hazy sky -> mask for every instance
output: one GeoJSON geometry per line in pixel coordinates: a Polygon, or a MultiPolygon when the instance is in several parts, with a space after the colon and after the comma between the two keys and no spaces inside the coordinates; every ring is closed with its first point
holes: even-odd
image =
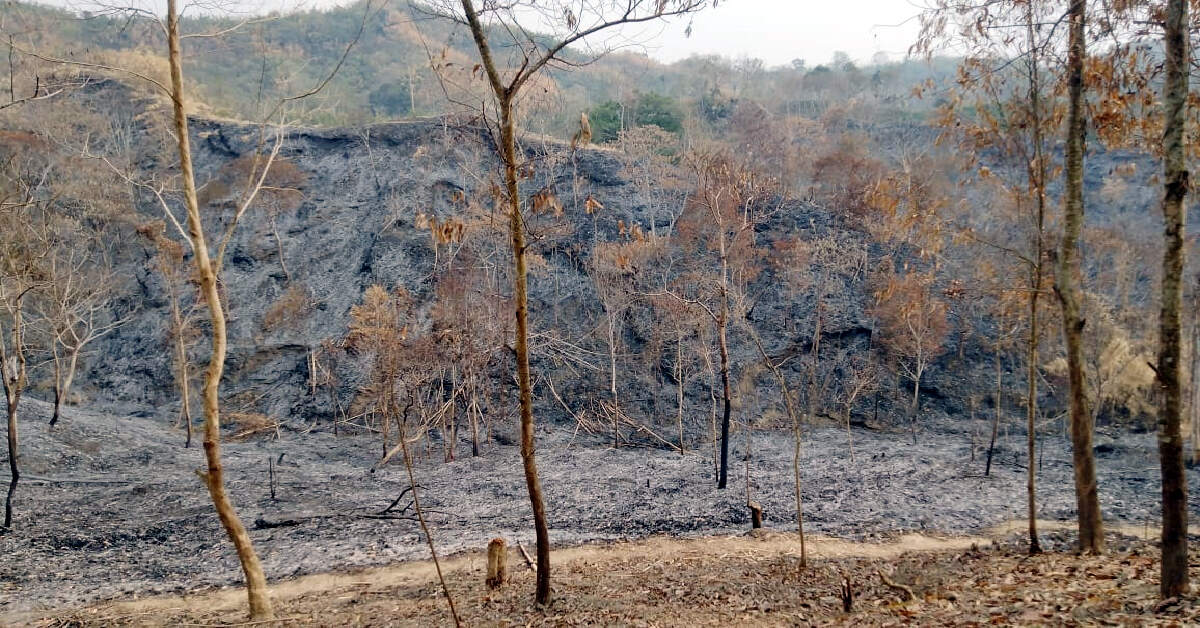
{"type": "MultiPolygon", "coordinates": [[[[835,51],[844,51],[857,61],[867,63],[878,52],[886,53],[893,60],[902,58],[916,36],[917,24],[914,16],[920,11],[920,0],[722,0],[716,9],[707,9],[694,17],[691,37],[685,36],[686,21],[678,21],[646,28],[635,36],[650,55],[665,61],[673,61],[694,54],[716,53],[733,57],[747,56],[761,58],[770,65],[785,64],[796,58],[804,59],[810,66],[828,61],[835,51]]],[[[259,2],[240,0],[242,6],[269,9],[285,6],[325,7],[346,4],[346,0],[263,0],[259,2]]],[[[41,0],[49,4],[79,8],[92,4],[86,0],[41,0]]],[[[141,0],[109,0],[109,4],[165,5],[165,3],[141,0]]],[[[406,0],[391,0],[401,5],[406,0]]]]}
{"type": "Polygon", "coordinates": [[[868,62],[876,52],[884,52],[893,60],[902,58],[916,37],[918,27],[915,16],[921,9],[907,0],[725,0],[715,9],[709,9],[695,16],[691,38],[685,37],[683,24],[670,25],[647,48],[651,55],[667,61],[679,59],[694,53],[718,53],[728,56],[746,56],[760,58],[772,65],[788,63],[795,58],[804,59],[810,66],[828,61],[835,51],[844,51],[857,61],[868,62]]]}

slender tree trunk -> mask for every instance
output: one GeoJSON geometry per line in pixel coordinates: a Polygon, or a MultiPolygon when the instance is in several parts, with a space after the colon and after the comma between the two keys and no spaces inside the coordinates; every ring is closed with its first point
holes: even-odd
{"type": "Polygon", "coordinates": [[[1088,403],[1082,344],[1085,321],[1082,317],[1083,290],[1079,244],[1084,215],[1083,196],[1083,164],[1086,127],[1083,108],[1083,68],[1086,51],[1085,38],[1086,0],[1071,0],[1069,11],[1069,40],[1068,69],[1069,105],[1067,131],[1064,234],[1062,239],[1056,289],[1061,305],[1067,355],[1070,396],[1070,419],[1079,532],[1079,549],[1086,553],[1102,553],[1104,542],[1093,447],[1093,422],[1088,403]]]}
{"type": "Polygon", "coordinates": [[[481,455],[479,426],[482,415],[478,401],[478,396],[477,379],[473,379],[471,388],[470,407],[468,410],[472,432],[472,457],[478,457],[481,455]]]}
{"type": "Polygon", "coordinates": [[[227,347],[226,322],[218,288],[217,271],[210,257],[203,229],[196,191],[185,107],[182,74],[182,57],[176,0],[168,0],[168,39],[173,107],[173,121],[180,159],[180,169],[188,218],[189,236],[192,241],[202,294],[208,305],[212,327],[212,349],[203,389],[205,449],[207,471],[202,474],[222,525],[235,547],[246,579],[250,615],[253,621],[273,619],[273,611],[266,584],[266,578],[249,536],[225,490],[220,449],[220,425],[219,390],[227,347]]]}
{"type": "MultiPolygon", "coordinates": [[[[855,454],[853,446],[852,427],[851,427],[853,399],[849,399],[846,404],[844,417],[847,436],[848,447],[851,463],[855,465],[855,454]]],[[[972,453],[974,449],[972,444],[972,453]]]]}
{"type": "Polygon", "coordinates": [[[751,503],[750,468],[752,457],[752,426],[748,420],[744,426],[744,446],[745,450],[744,454],[745,490],[746,502],[748,506],[751,503]]]}
{"type": "Polygon", "coordinates": [[[382,413],[381,420],[382,455],[386,455],[389,449],[389,429],[390,422],[386,413],[382,413]]]}
{"type": "MultiPolygon", "coordinates": [[[[806,400],[806,410],[807,420],[811,422],[814,420],[817,407],[817,375],[820,358],[821,342],[823,331],[823,300],[819,294],[815,310],[816,315],[813,334],[811,341],[806,400]]],[[[825,280],[823,273],[817,284],[823,285],[825,280]]]]}
{"type": "Polygon", "coordinates": [[[185,448],[190,448],[193,435],[193,429],[190,405],[190,371],[188,363],[182,316],[180,314],[177,297],[172,296],[172,322],[174,330],[178,385],[181,398],[181,420],[185,427],[186,433],[185,448]]]}
{"type": "Polygon", "coordinates": [[[1164,599],[1184,595],[1189,589],[1187,538],[1187,482],[1183,460],[1183,441],[1181,433],[1183,390],[1181,382],[1182,342],[1181,310],[1186,216],[1184,201],[1189,184],[1185,131],[1187,112],[1189,70],[1187,0],[1168,0],[1165,32],[1166,70],[1163,101],[1166,110],[1163,140],[1165,187],[1163,206],[1164,224],[1164,247],[1160,325],[1160,341],[1157,375],[1160,386],[1158,430],[1158,444],[1162,475],[1161,594],[1164,599]]]}
{"type": "Polygon", "coordinates": [[[272,214],[269,218],[273,236],[275,240],[280,267],[285,277],[286,284],[290,285],[292,281],[291,275],[286,266],[282,241],[277,226],[276,217],[272,214]]]}
{"type": "Polygon", "coordinates": [[[710,436],[712,447],[712,461],[714,472],[714,477],[719,476],[719,459],[717,429],[717,408],[716,385],[716,373],[711,358],[711,347],[707,345],[707,340],[703,354],[706,369],[709,377],[708,390],[710,398],[710,436]]]}
{"type": "Polygon", "coordinates": [[[617,367],[615,343],[615,313],[610,311],[607,313],[608,333],[608,339],[610,363],[610,394],[612,399],[613,427],[614,448],[620,447],[619,420],[619,399],[617,389],[617,367]]]}
{"type": "Polygon", "coordinates": [[[727,485],[729,434],[731,421],[731,389],[729,356],[727,342],[727,306],[723,304],[720,319],[718,323],[718,340],[721,364],[723,415],[721,429],[720,462],[717,489],[725,489],[727,485]]]}
{"type": "MultiPolygon", "coordinates": [[[[50,424],[52,426],[56,425],[61,416],[61,406],[69,397],[75,374],[77,369],[79,349],[69,349],[66,358],[66,365],[61,374],[61,381],[57,372],[56,373],[55,406],[50,424]]],[[[60,370],[57,360],[55,367],[56,371],[60,370]]]]}
{"type": "Polygon", "coordinates": [[[985,468],[985,477],[990,476],[990,469],[992,464],[994,449],[998,434],[1002,408],[1002,363],[1001,358],[999,337],[998,335],[996,347],[996,381],[995,410],[993,420],[985,468]]]}
{"type": "Polygon", "coordinates": [[[677,385],[677,421],[680,455],[686,454],[683,422],[684,408],[684,383],[683,378],[682,351],[683,339],[681,334],[676,342],[676,356],[675,373],[677,385]]]}
{"type": "Polygon", "coordinates": [[[785,387],[784,396],[788,406],[793,430],[793,458],[792,462],[797,524],[797,529],[801,545],[800,568],[807,568],[807,562],[806,539],[804,531],[804,523],[801,476],[802,426],[791,400],[791,394],[785,387]]]}
{"type": "Polygon", "coordinates": [[[70,394],[73,385],[73,381],[77,372],[78,364],[79,350],[72,350],[68,361],[66,375],[63,387],[63,392],[64,402],[69,402],[70,394]]]}
{"type": "Polygon", "coordinates": [[[538,567],[535,601],[543,606],[550,602],[550,548],[547,520],[535,458],[534,425],[528,339],[528,317],[527,274],[524,229],[518,192],[516,133],[513,112],[516,85],[506,87],[502,85],[496,65],[493,59],[487,37],[472,0],[462,0],[462,5],[483,66],[497,101],[500,118],[500,155],[503,161],[511,240],[514,262],[515,348],[520,395],[521,451],[526,481],[534,518],[538,567]]]}
{"type": "Polygon", "coordinates": [[[52,342],[52,357],[54,369],[54,400],[52,416],[49,423],[49,427],[55,427],[59,420],[63,395],[62,370],[62,356],[59,354],[58,343],[56,340],[52,342]]]}
{"type": "Polygon", "coordinates": [[[4,529],[12,529],[13,498],[20,478],[19,461],[19,438],[17,418],[17,410],[21,395],[20,381],[9,382],[6,380],[5,387],[7,406],[7,439],[10,479],[5,504],[4,529]]]}
{"type": "Polygon", "coordinates": [[[434,541],[424,516],[424,512],[419,500],[419,492],[415,480],[412,458],[408,449],[406,435],[407,413],[406,409],[404,419],[398,419],[399,442],[401,446],[411,490],[414,508],[420,526],[425,535],[438,578],[449,608],[453,620],[456,627],[461,626],[461,622],[456,609],[453,597],[444,578],[434,541]]]}
{"type": "Polygon", "coordinates": [[[911,436],[915,445],[917,438],[917,432],[916,428],[919,409],[919,389],[924,369],[924,365],[918,357],[913,379],[914,383],[912,402],[910,408],[910,426],[911,436]]]}
{"type": "Polygon", "coordinates": [[[797,527],[801,548],[800,565],[802,569],[807,567],[806,541],[804,531],[801,474],[800,465],[802,446],[802,426],[796,407],[782,371],[776,363],[769,357],[762,342],[754,328],[747,326],[752,339],[765,363],[772,372],[781,391],[787,413],[791,423],[793,434],[793,472],[797,527]]]}
{"type": "Polygon", "coordinates": [[[518,194],[515,130],[512,114],[512,102],[505,97],[501,102],[501,115],[502,155],[504,162],[507,197],[510,215],[510,232],[514,262],[514,293],[516,328],[515,346],[520,394],[521,451],[527,487],[534,516],[537,557],[537,582],[535,599],[538,604],[545,605],[550,602],[550,547],[546,514],[535,458],[535,443],[528,335],[528,304],[524,230],[518,194]]]}
{"type": "Polygon", "coordinates": [[[27,379],[27,368],[24,344],[24,323],[22,313],[23,293],[16,297],[11,316],[11,336],[13,347],[13,355],[9,356],[3,337],[0,335],[0,375],[6,399],[7,433],[7,440],[10,478],[6,496],[3,530],[12,529],[13,499],[20,478],[19,461],[19,438],[17,414],[19,404],[27,379]]]}
{"type": "Polygon", "coordinates": [[[1027,506],[1029,541],[1029,551],[1030,555],[1042,553],[1038,536],[1036,518],[1036,418],[1038,404],[1037,395],[1037,382],[1039,337],[1038,330],[1038,297],[1041,281],[1040,260],[1034,271],[1034,285],[1030,298],[1030,325],[1027,360],[1027,506]]]}
{"type": "MultiPolygon", "coordinates": [[[[1195,320],[1192,326],[1192,349],[1190,375],[1190,385],[1191,393],[1190,412],[1192,459],[1192,465],[1200,464],[1200,320],[1195,320]]],[[[1197,306],[1193,311],[1200,311],[1200,295],[1197,296],[1197,306]]],[[[1200,291],[1200,285],[1196,288],[1200,291]]]]}
{"type": "Polygon", "coordinates": [[[1034,555],[1042,552],[1037,531],[1036,506],[1036,418],[1038,406],[1038,394],[1037,379],[1039,360],[1039,345],[1040,335],[1038,307],[1043,281],[1043,235],[1044,231],[1046,170],[1043,149],[1039,48],[1034,33],[1033,3],[1026,3],[1026,30],[1030,53],[1030,85],[1029,94],[1033,130],[1034,162],[1029,168],[1031,186],[1036,196],[1034,251],[1029,299],[1029,331],[1027,351],[1027,506],[1029,541],[1029,554],[1034,555]]]}

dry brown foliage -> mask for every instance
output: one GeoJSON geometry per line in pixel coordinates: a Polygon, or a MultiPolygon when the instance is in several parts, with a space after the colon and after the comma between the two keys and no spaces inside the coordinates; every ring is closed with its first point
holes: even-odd
{"type": "Polygon", "coordinates": [[[813,161],[811,167],[811,179],[819,199],[832,211],[852,217],[862,217],[874,209],[870,200],[874,185],[884,177],[886,170],[884,164],[870,153],[871,141],[865,137],[843,134],[827,142],[813,161]]]}
{"type": "Polygon", "coordinates": [[[269,435],[278,436],[281,423],[277,420],[262,413],[250,412],[231,412],[226,415],[226,428],[232,434],[226,438],[234,441],[269,435]]]}
{"type": "Polygon", "coordinates": [[[312,302],[307,290],[302,284],[292,283],[264,313],[262,325],[263,331],[268,332],[276,330],[287,324],[294,325],[310,311],[312,302]]]}

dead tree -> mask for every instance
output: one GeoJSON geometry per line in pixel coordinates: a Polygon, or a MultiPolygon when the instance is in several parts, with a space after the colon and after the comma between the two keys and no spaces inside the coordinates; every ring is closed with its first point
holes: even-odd
{"type": "Polygon", "coordinates": [[[90,252],[99,248],[78,229],[77,237],[59,246],[48,258],[46,287],[42,292],[41,318],[45,320],[51,334],[50,344],[54,371],[54,409],[49,425],[55,426],[59,420],[62,404],[68,400],[81,355],[89,344],[111,333],[129,320],[129,316],[118,318],[111,313],[111,301],[114,295],[114,276],[103,259],[97,259],[90,252]]]}
{"type": "Polygon", "coordinates": [[[44,189],[45,176],[30,177],[22,166],[28,164],[27,155],[15,154],[9,156],[0,184],[0,299],[0,382],[3,386],[6,403],[8,460],[10,477],[6,498],[3,530],[11,529],[13,519],[13,500],[20,478],[18,408],[28,381],[28,359],[31,348],[28,338],[27,305],[33,294],[44,287],[44,262],[51,248],[52,239],[46,229],[44,189]]]}
{"type": "Polygon", "coordinates": [[[874,311],[881,324],[883,339],[888,349],[896,355],[898,367],[913,383],[913,395],[909,411],[911,432],[915,442],[920,398],[920,386],[925,372],[932,360],[942,353],[947,330],[946,305],[933,290],[934,274],[911,271],[903,274],[889,273],[884,277],[884,287],[876,294],[877,304],[874,311]]]}
{"type": "Polygon", "coordinates": [[[876,365],[869,357],[858,355],[852,350],[843,351],[837,358],[837,362],[841,375],[839,379],[838,400],[842,408],[851,463],[855,463],[855,457],[851,424],[852,412],[856,402],[878,385],[878,375],[876,365]]]}
{"type": "Polygon", "coordinates": [[[624,25],[648,22],[697,11],[708,0],[601,0],[580,5],[564,2],[545,3],[538,0],[519,0],[503,3],[486,3],[479,10],[473,0],[437,0],[431,9],[442,17],[468,27],[479,54],[479,72],[486,80],[491,101],[488,110],[480,111],[496,125],[493,133],[503,172],[497,200],[507,213],[513,261],[513,291],[516,325],[515,349],[521,413],[521,451],[537,540],[538,572],[535,600],[542,605],[550,602],[550,544],[545,508],[535,459],[533,406],[529,351],[526,238],[519,173],[529,167],[518,147],[517,103],[543,70],[564,62],[564,51],[578,44],[595,45],[604,35],[624,25]],[[496,58],[493,36],[502,37],[507,33],[513,59],[496,58]],[[535,37],[530,29],[520,26],[532,19],[543,33],[535,37]]]}
{"type": "Polygon", "coordinates": [[[680,281],[683,289],[671,293],[674,297],[698,307],[712,322],[717,342],[722,392],[722,414],[717,489],[727,487],[729,438],[732,415],[731,361],[728,342],[729,327],[740,319],[738,308],[745,308],[745,289],[762,270],[762,252],[755,240],[755,226],[766,217],[763,207],[770,198],[770,182],[758,178],[731,155],[719,151],[695,153],[690,159],[697,186],[677,223],[676,241],[691,261],[689,270],[680,281]]]}
{"type": "Polygon", "coordinates": [[[800,463],[802,440],[802,427],[796,407],[792,397],[791,390],[783,373],[780,362],[774,359],[768,354],[764,345],[756,330],[746,321],[747,330],[765,364],[774,376],[779,387],[790,422],[793,433],[793,458],[792,462],[796,511],[797,530],[800,540],[801,551],[800,562],[800,568],[807,568],[807,554],[804,527],[803,508],[800,463]]]}
{"type": "Polygon", "coordinates": [[[190,347],[194,344],[197,334],[193,325],[197,304],[191,301],[185,309],[183,296],[187,287],[193,285],[184,266],[185,252],[182,244],[165,235],[165,221],[156,221],[138,226],[138,232],[152,242],[156,249],[154,267],[159,273],[165,285],[170,312],[170,317],[166,339],[170,346],[172,371],[180,397],[180,421],[186,432],[184,448],[190,448],[193,436],[193,422],[191,410],[191,372],[190,347]]]}
{"type": "MultiPolygon", "coordinates": [[[[460,624],[453,598],[443,576],[439,559],[420,501],[419,488],[415,480],[410,444],[410,421],[414,407],[423,402],[422,396],[432,389],[434,380],[441,378],[433,357],[439,353],[433,340],[413,329],[411,312],[412,300],[402,288],[390,293],[379,285],[373,285],[365,291],[362,304],[352,307],[349,341],[369,362],[366,395],[371,404],[371,409],[380,416],[384,426],[396,425],[398,445],[390,451],[385,448],[384,457],[371,470],[376,470],[397,452],[403,456],[416,516],[424,534],[454,622],[460,624]]],[[[435,399],[444,412],[447,405],[452,406],[456,392],[452,392],[449,404],[444,403],[440,393],[435,399]]]]}
{"type": "MultiPolygon", "coordinates": [[[[0,330],[0,377],[3,381],[6,403],[8,457],[10,477],[5,504],[4,529],[12,528],[13,498],[20,478],[19,457],[19,438],[17,418],[18,405],[27,382],[27,348],[25,341],[24,299],[37,287],[37,283],[24,283],[19,279],[15,281],[0,281],[0,299],[7,315],[7,330],[0,330]],[[4,336],[6,332],[8,336],[7,342],[4,336]]],[[[9,276],[2,279],[15,279],[9,276]]]]}

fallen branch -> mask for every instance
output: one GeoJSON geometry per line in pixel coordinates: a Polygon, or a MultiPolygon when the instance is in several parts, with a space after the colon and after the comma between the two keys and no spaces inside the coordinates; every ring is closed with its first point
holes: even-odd
{"type": "Polygon", "coordinates": [[[915,595],[910,587],[893,581],[881,571],[877,572],[883,584],[895,590],[903,592],[906,595],[902,601],[909,601],[915,599],[915,595]]]}
{"type": "MultiPolygon", "coordinates": [[[[549,389],[554,397],[564,409],[567,412],[576,420],[577,426],[577,431],[579,426],[583,425],[583,421],[582,417],[572,410],[565,402],[557,392],[553,383],[552,377],[548,376],[544,379],[546,379],[549,389]]],[[[592,431],[588,428],[589,433],[592,431]]]]}
{"type": "Polygon", "coordinates": [[[530,570],[536,573],[537,569],[535,565],[530,556],[520,542],[517,543],[519,551],[522,555],[527,566],[530,570]]]}
{"type": "MultiPolygon", "coordinates": [[[[412,487],[405,487],[393,502],[391,502],[387,508],[375,514],[381,515],[386,514],[396,507],[406,494],[412,490],[412,487]]],[[[403,512],[407,510],[409,506],[404,506],[406,507],[399,512],[403,512]]],[[[418,484],[416,488],[426,488],[418,484]]]]}
{"type": "MultiPolygon", "coordinates": [[[[261,517],[255,520],[254,529],[266,529],[297,526],[310,521],[321,519],[348,519],[398,520],[417,521],[416,517],[410,515],[377,513],[329,513],[286,518],[272,521],[261,517]]],[[[448,512],[433,510],[426,510],[425,512],[439,515],[452,516],[448,512]]]]}
{"type": "Polygon", "coordinates": [[[242,622],[229,624],[223,623],[181,623],[176,625],[183,627],[200,627],[223,626],[252,626],[295,621],[299,621],[305,618],[305,616],[297,615],[298,616],[284,617],[266,620],[259,620],[242,622]]]}
{"type": "Polygon", "coordinates": [[[259,517],[254,522],[254,529],[270,529],[284,527],[291,527],[300,525],[302,523],[300,520],[292,519],[285,519],[273,522],[259,517]]]}
{"type": "MultiPolygon", "coordinates": [[[[22,473],[21,478],[22,482],[58,483],[65,484],[132,484],[133,480],[93,478],[52,478],[26,475],[22,473]]],[[[0,483],[9,481],[11,477],[4,475],[0,475],[0,483]]]]}
{"type": "Polygon", "coordinates": [[[678,444],[670,442],[659,435],[645,425],[635,421],[625,413],[614,407],[612,403],[607,401],[601,401],[599,405],[601,409],[607,416],[610,423],[623,424],[633,428],[635,433],[639,432],[647,435],[660,442],[668,448],[677,451],[681,450],[678,444]]]}
{"type": "Polygon", "coordinates": [[[363,514],[361,515],[355,515],[356,518],[386,520],[395,520],[418,521],[417,517],[413,516],[398,514],[393,515],[391,514],[363,514]]]}

